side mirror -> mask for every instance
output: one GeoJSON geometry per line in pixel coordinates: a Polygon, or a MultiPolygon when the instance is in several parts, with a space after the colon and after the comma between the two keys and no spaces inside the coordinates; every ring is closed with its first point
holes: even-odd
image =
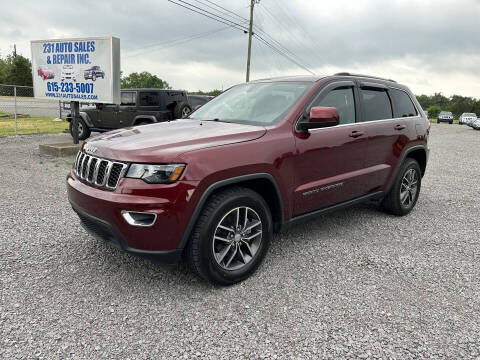
{"type": "Polygon", "coordinates": [[[339,124],[339,116],[337,108],[327,107],[312,107],[310,110],[309,118],[307,122],[299,122],[299,128],[304,131],[308,131],[310,129],[320,128],[327,127],[335,126],[339,124]]]}

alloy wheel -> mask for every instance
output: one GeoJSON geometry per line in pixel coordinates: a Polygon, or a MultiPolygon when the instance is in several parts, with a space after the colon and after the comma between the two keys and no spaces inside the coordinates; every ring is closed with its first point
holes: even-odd
{"type": "Polygon", "coordinates": [[[254,258],[260,247],[262,240],[262,222],[257,212],[251,208],[246,206],[235,208],[227,212],[218,223],[215,230],[213,238],[212,246],[214,258],[219,266],[226,270],[237,270],[242,268],[248,264],[254,258]]]}
{"type": "Polygon", "coordinates": [[[77,126],[78,132],[78,133],[79,138],[82,134],[83,136],[84,127],[83,129],[83,125],[79,120],[78,122],[78,128],[77,126]]]}
{"type": "Polygon", "coordinates": [[[418,175],[416,170],[410,167],[405,173],[401,183],[400,190],[400,201],[403,207],[408,208],[412,205],[415,200],[418,190],[418,175]]]}
{"type": "Polygon", "coordinates": [[[182,109],[182,118],[185,118],[190,112],[189,108],[186,107],[182,109]]]}

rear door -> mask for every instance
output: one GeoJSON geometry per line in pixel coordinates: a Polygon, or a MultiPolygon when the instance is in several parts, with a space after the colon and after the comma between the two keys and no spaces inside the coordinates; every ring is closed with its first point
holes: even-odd
{"type": "Polygon", "coordinates": [[[418,112],[409,99],[406,93],[400,90],[390,89],[381,84],[365,82],[360,84],[360,102],[362,110],[362,128],[368,135],[365,153],[365,167],[369,169],[367,183],[369,192],[381,190],[394,169],[405,146],[409,140],[408,135],[409,127],[414,127],[409,130],[415,132],[415,123],[407,124],[407,118],[418,116],[418,112]]]}
{"type": "Polygon", "coordinates": [[[165,106],[164,91],[139,91],[138,101],[138,105],[137,107],[138,111],[137,115],[144,115],[150,117],[154,117],[156,121],[162,117],[162,110],[165,106]]]}
{"type": "Polygon", "coordinates": [[[364,159],[367,134],[358,121],[359,113],[357,88],[353,81],[338,81],[325,86],[305,111],[307,115],[313,106],[335,107],[338,111],[340,116],[340,124],[336,126],[311,130],[307,133],[297,133],[296,140],[297,154],[295,166],[294,216],[313,211],[363,195],[365,191],[362,180],[364,176],[364,159]]]}

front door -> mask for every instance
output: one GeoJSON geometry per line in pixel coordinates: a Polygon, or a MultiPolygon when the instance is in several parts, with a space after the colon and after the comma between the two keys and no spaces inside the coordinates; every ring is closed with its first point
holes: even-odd
{"type": "Polygon", "coordinates": [[[114,129],[119,127],[117,126],[116,125],[116,114],[118,110],[118,105],[113,105],[107,104],[102,107],[98,112],[98,117],[97,119],[98,123],[98,127],[105,129],[114,129]]]}
{"type": "Polygon", "coordinates": [[[365,145],[367,137],[365,130],[360,129],[361,124],[357,122],[359,113],[358,100],[358,91],[353,81],[341,81],[329,85],[320,91],[317,97],[306,110],[307,115],[312,106],[334,107],[338,110],[340,118],[340,124],[336,126],[311,130],[307,133],[296,133],[296,140],[297,154],[296,161],[294,200],[294,216],[313,211],[363,195],[366,190],[361,181],[365,177],[364,164],[365,145]]]}

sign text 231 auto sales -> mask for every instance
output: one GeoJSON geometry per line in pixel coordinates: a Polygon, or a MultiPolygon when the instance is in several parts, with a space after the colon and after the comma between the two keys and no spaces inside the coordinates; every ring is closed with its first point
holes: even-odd
{"type": "Polygon", "coordinates": [[[95,51],[95,40],[90,41],[60,42],[49,42],[43,44],[43,53],[48,54],[52,53],[54,55],[47,55],[46,60],[47,64],[90,64],[89,57],[89,53],[95,51]]]}

